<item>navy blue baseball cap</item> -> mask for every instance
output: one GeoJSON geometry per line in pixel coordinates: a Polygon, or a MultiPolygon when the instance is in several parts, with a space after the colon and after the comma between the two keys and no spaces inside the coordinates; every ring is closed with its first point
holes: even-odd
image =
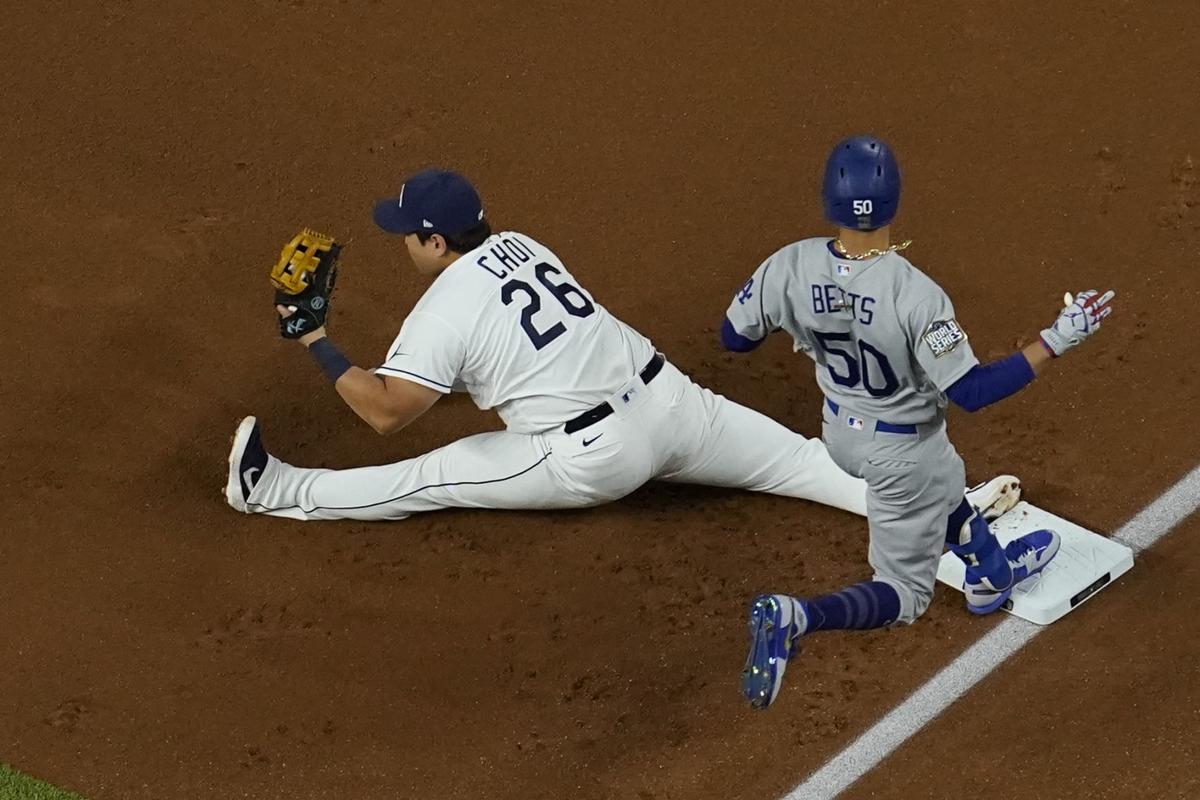
{"type": "Polygon", "coordinates": [[[468,180],[456,172],[436,169],[427,169],[410,176],[403,184],[397,197],[379,200],[375,205],[373,217],[376,224],[389,233],[406,235],[418,232],[435,233],[445,236],[459,236],[479,224],[484,218],[483,208],[477,192],[468,180]]]}

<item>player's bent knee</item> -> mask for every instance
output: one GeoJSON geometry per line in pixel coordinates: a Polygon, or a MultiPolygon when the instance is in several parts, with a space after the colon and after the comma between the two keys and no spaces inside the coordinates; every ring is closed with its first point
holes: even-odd
{"type": "Polygon", "coordinates": [[[932,592],[916,591],[910,589],[901,593],[901,603],[900,616],[896,619],[896,624],[910,625],[923,615],[930,605],[932,597],[932,592]]]}
{"type": "Polygon", "coordinates": [[[900,600],[900,610],[895,625],[906,625],[911,624],[924,614],[931,602],[933,594],[933,586],[918,586],[908,582],[901,582],[893,579],[889,579],[876,575],[874,580],[880,580],[889,584],[896,590],[900,600]]]}
{"type": "Polygon", "coordinates": [[[914,621],[925,613],[932,601],[933,591],[932,587],[928,587],[914,592],[914,601],[912,619],[908,622],[914,621]]]}

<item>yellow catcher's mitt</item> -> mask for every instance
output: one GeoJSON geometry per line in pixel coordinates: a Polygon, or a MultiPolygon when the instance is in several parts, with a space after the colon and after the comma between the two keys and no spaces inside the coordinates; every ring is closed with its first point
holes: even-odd
{"type": "Polygon", "coordinates": [[[290,317],[280,318],[280,331],[285,338],[296,339],[324,325],[329,311],[331,296],[334,288],[341,247],[333,238],[306,228],[283,247],[279,259],[271,271],[270,278],[276,288],[275,304],[296,309],[290,317]]]}

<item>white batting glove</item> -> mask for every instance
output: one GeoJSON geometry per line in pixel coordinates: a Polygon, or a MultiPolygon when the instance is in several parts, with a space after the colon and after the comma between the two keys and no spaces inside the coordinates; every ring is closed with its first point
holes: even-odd
{"type": "Polygon", "coordinates": [[[1073,299],[1061,312],[1051,327],[1041,331],[1041,341],[1056,356],[1060,356],[1077,345],[1100,328],[1102,322],[1113,310],[1109,303],[1115,296],[1115,291],[1110,290],[1102,294],[1095,290],[1087,290],[1078,293],[1073,299]]]}

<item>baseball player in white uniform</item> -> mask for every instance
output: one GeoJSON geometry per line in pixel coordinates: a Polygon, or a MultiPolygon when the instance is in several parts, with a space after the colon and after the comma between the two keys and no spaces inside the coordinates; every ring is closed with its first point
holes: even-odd
{"type": "Polygon", "coordinates": [[[949,400],[971,412],[1013,394],[1033,380],[1037,371],[1096,332],[1112,310],[1113,292],[1082,291],[1073,297],[1037,341],[1004,359],[981,366],[944,290],[900,254],[908,243],[891,244],[889,224],[897,211],[901,186],[899,167],[887,144],[873,137],[860,135],[837,144],[827,161],[823,193],[827,221],[837,226],[837,236],[807,239],[788,245],[768,258],[734,297],[722,331],[727,349],[748,352],[774,331],[786,331],[816,365],[816,379],[823,393],[823,437],[835,462],[866,481],[872,579],[831,594],[805,598],[781,594],[764,594],[753,601],[749,616],[751,645],[743,675],[743,693],[754,708],[765,708],[777,697],[787,663],[799,653],[802,638],[820,630],[876,628],[916,620],[930,603],[941,553],[948,548],[966,563],[965,595],[968,610],[979,615],[994,612],[1008,600],[1014,586],[1043,570],[1059,550],[1059,536],[1051,530],[1034,531],[1001,547],[986,522],[987,513],[973,497],[963,498],[964,464],[946,434],[945,411],[949,400]]]}
{"type": "Polygon", "coordinates": [[[480,409],[496,409],[507,430],[470,436],[426,454],[394,464],[346,470],[308,469],[290,465],[265,452],[258,420],[248,416],[238,427],[230,454],[225,498],[237,510],[303,520],[391,520],[447,508],[543,509],[591,506],[620,498],[652,479],[746,489],[810,500],[864,515],[866,484],[836,466],[821,441],[807,439],[768,418],[697,385],[662,356],[646,338],[608,313],[583,287],[549,248],[521,232],[492,233],[476,191],[465,178],[449,171],[426,170],[406,180],[399,195],[376,204],[375,221],[385,231],[402,236],[416,269],[433,280],[406,320],[381,365],[372,371],[352,366],[320,327],[300,338],[345,402],[380,434],[402,430],[451,391],[466,391],[480,409]]]}

